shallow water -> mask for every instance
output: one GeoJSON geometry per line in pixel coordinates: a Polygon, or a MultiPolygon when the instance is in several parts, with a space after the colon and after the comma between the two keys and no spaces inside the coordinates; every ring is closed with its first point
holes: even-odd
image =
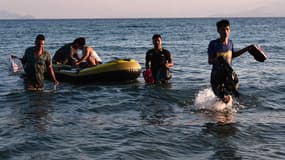
{"type": "Polygon", "coordinates": [[[285,46],[285,18],[239,18],[231,20],[232,31],[231,36],[237,49],[250,44],[258,44],[264,48],[268,56],[268,60],[263,63],[256,62],[248,53],[234,60],[233,67],[239,76],[241,97],[233,104],[235,112],[226,113],[222,112],[211,112],[196,104],[194,100],[201,99],[206,105],[208,96],[198,96],[202,92],[211,94],[209,80],[211,66],[207,65],[207,46],[210,40],[217,38],[215,23],[218,19],[125,19],[49,20],[0,20],[0,69],[1,73],[0,82],[0,155],[1,159],[152,159],[281,159],[285,158],[284,150],[285,144],[284,136],[285,128],[284,100],[285,82],[284,56],[285,46]],[[144,53],[152,47],[151,42],[151,36],[155,33],[162,33],[164,47],[172,52],[174,59],[175,65],[172,69],[173,77],[169,85],[155,86],[146,86],[141,75],[136,82],[128,84],[94,84],[76,85],[68,83],[61,83],[55,92],[51,82],[46,81],[46,90],[42,92],[31,92],[23,90],[23,81],[19,74],[12,74],[8,67],[9,57],[11,53],[22,57],[25,48],[33,44],[35,36],[42,32],[46,37],[46,47],[52,54],[65,43],[71,42],[76,37],[83,36],[87,38],[87,43],[93,47],[105,62],[117,58],[134,58],[144,67],[144,53]]]}

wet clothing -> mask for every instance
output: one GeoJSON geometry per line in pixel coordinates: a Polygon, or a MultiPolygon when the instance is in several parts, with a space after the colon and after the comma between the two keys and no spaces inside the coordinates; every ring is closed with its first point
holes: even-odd
{"type": "Polygon", "coordinates": [[[31,47],[27,48],[24,55],[22,59],[23,66],[26,74],[26,81],[27,85],[31,86],[34,88],[39,88],[37,89],[43,88],[44,84],[44,74],[46,71],[48,66],[51,65],[51,57],[49,52],[45,50],[43,51],[42,55],[39,56],[41,57],[35,57],[36,48],[34,47],[31,47]]]}
{"type": "Polygon", "coordinates": [[[162,48],[160,52],[158,53],[153,49],[148,50],[146,54],[146,62],[150,62],[151,64],[151,66],[148,65],[150,64],[146,64],[146,68],[151,68],[152,74],[155,80],[155,83],[168,80],[171,78],[171,74],[169,70],[165,65],[167,62],[171,62],[172,61],[172,57],[170,52],[167,50],[163,48],[162,48]]]}
{"type": "Polygon", "coordinates": [[[232,57],[232,53],[234,52],[234,49],[232,40],[229,40],[227,45],[224,45],[222,41],[219,39],[215,39],[217,40],[214,40],[209,43],[208,50],[208,55],[214,55],[216,57],[223,57],[224,59],[228,56],[232,57]]]}
{"type": "Polygon", "coordinates": [[[61,47],[61,48],[57,50],[53,57],[53,63],[55,64],[59,63],[63,64],[72,65],[76,62],[75,61],[73,58],[76,53],[77,53],[75,49],[72,48],[72,43],[68,43],[70,44],[67,44],[61,47]]]}
{"type": "Polygon", "coordinates": [[[216,96],[220,98],[224,98],[224,95],[228,95],[233,93],[234,95],[238,95],[237,89],[238,79],[236,74],[230,65],[227,61],[228,58],[232,59],[233,49],[233,43],[230,39],[227,45],[224,45],[222,41],[219,39],[217,39],[212,41],[209,44],[208,51],[208,55],[214,57],[218,57],[218,61],[217,62],[213,64],[211,74],[211,81],[210,79],[212,89],[216,96]]]}

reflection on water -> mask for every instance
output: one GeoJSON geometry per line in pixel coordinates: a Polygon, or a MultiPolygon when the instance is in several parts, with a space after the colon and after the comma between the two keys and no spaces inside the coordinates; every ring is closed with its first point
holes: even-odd
{"type": "Polygon", "coordinates": [[[237,153],[237,150],[239,149],[234,148],[231,146],[224,146],[223,149],[217,149],[215,153],[212,157],[211,159],[215,160],[215,159],[219,160],[223,159],[230,160],[241,160],[242,158],[242,156],[237,153]]]}
{"type": "Polygon", "coordinates": [[[175,115],[174,111],[172,107],[166,107],[164,108],[160,107],[156,107],[150,110],[145,110],[141,112],[141,116],[142,120],[146,122],[147,124],[154,125],[171,125],[172,123],[170,119],[174,117],[175,115]]]}
{"type": "Polygon", "coordinates": [[[51,117],[49,114],[51,113],[52,109],[52,94],[43,92],[26,92],[26,103],[20,106],[15,107],[16,118],[19,124],[20,124],[25,128],[31,128],[32,125],[34,130],[35,131],[40,133],[45,132],[46,132],[48,127],[49,122],[53,119],[51,117]]]}
{"type": "Polygon", "coordinates": [[[217,141],[216,142],[212,144],[214,149],[212,150],[215,152],[210,159],[219,159],[217,160],[224,159],[233,159],[237,160],[242,159],[241,154],[240,156],[238,152],[238,147],[231,141],[232,137],[236,135],[238,131],[238,129],[236,128],[234,123],[223,124],[219,123],[206,123],[205,125],[205,129],[202,131],[206,134],[209,134],[213,136],[213,141],[217,141]]]}
{"type": "Polygon", "coordinates": [[[230,110],[231,111],[216,112],[206,111],[203,113],[202,114],[203,117],[211,122],[223,125],[228,124],[234,123],[234,115],[235,113],[230,110]]]}
{"type": "Polygon", "coordinates": [[[211,134],[216,137],[221,138],[225,138],[230,137],[235,135],[238,130],[237,129],[233,123],[231,124],[226,124],[210,123],[206,123],[205,125],[206,129],[204,129],[204,132],[208,134],[211,134]]]}

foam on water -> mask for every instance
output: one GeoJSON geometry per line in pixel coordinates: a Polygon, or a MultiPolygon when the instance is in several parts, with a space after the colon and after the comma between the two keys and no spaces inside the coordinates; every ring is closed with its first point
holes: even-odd
{"type": "Polygon", "coordinates": [[[207,89],[200,90],[196,97],[195,98],[195,103],[194,103],[198,110],[202,110],[219,111],[232,110],[233,103],[232,98],[228,104],[227,104],[223,102],[216,97],[211,89],[212,88],[205,88],[207,89]]]}

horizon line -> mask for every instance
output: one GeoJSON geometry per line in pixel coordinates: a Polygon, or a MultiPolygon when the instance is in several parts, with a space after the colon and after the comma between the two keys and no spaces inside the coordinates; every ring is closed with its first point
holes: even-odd
{"type": "Polygon", "coordinates": [[[103,18],[105,17],[89,18],[66,18],[68,17],[62,18],[34,18],[36,17],[28,18],[0,18],[0,20],[84,20],[99,19],[97,20],[104,19],[111,19],[109,20],[116,19],[209,19],[214,18],[212,19],[223,18],[285,18],[285,16],[247,16],[249,17],[245,16],[210,16],[206,17],[203,16],[199,17],[120,17],[109,17],[103,18]]]}

